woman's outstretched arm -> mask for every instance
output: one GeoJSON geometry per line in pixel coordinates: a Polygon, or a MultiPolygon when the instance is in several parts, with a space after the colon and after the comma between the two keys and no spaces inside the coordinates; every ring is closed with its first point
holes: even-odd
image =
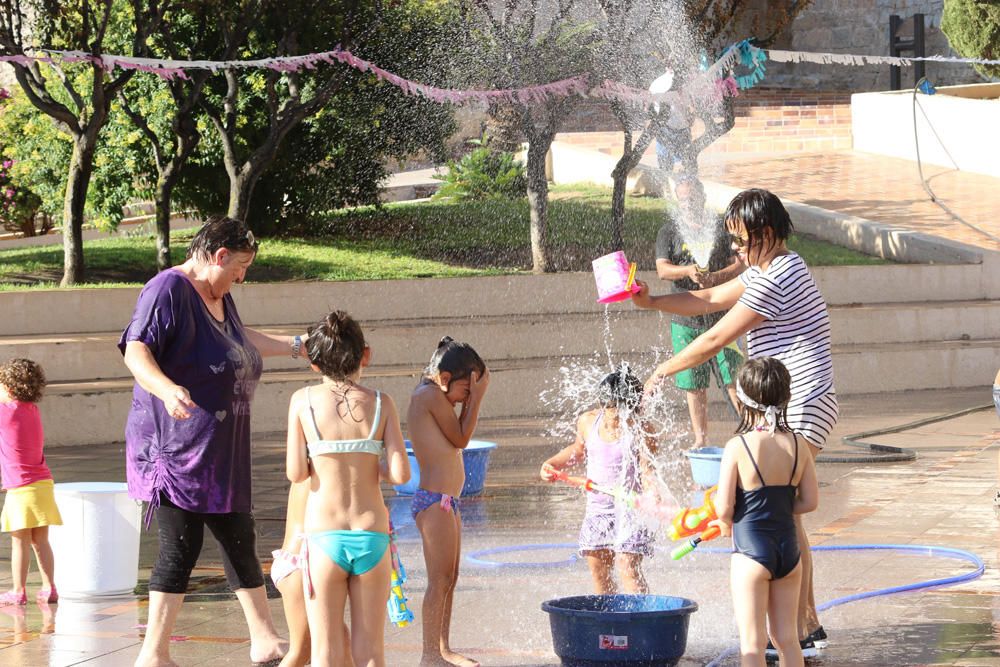
{"type": "Polygon", "coordinates": [[[659,382],[677,373],[700,365],[714,356],[724,347],[765,321],[765,317],[738,302],[731,310],[710,329],[699,336],[676,355],[659,365],[646,383],[646,390],[651,392],[659,382]]]}
{"type": "Polygon", "coordinates": [[[726,310],[733,307],[745,291],[742,282],[737,277],[717,286],[700,290],[655,296],[650,295],[648,283],[637,281],[640,291],[632,295],[633,304],[642,309],[653,309],[668,313],[686,316],[693,316],[726,310]]]}

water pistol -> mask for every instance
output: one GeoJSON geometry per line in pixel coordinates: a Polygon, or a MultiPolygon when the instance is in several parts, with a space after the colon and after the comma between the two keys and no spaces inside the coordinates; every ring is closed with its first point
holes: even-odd
{"type": "Polygon", "coordinates": [[[608,487],[597,483],[587,477],[575,476],[571,476],[562,471],[553,470],[554,479],[568,484],[589,492],[601,493],[610,496],[623,503],[631,509],[636,509],[638,505],[638,496],[634,493],[615,488],[608,487]]]}
{"type": "Polygon", "coordinates": [[[390,556],[392,568],[390,594],[387,604],[388,618],[398,627],[405,627],[414,621],[414,616],[407,604],[408,600],[403,591],[402,585],[407,579],[405,570],[399,556],[395,542],[393,529],[390,523],[390,556]]]}
{"type": "Polygon", "coordinates": [[[713,486],[705,492],[703,504],[699,507],[685,508],[674,517],[668,530],[668,535],[672,541],[691,537],[688,541],[672,550],[671,555],[672,560],[678,560],[693,551],[701,542],[711,540],[720,536],[719,527],[707,525],[718,518],[715,510],[714,495],[717,490],[717,486],[713,486]]]}
{"type": "Polygon", "coordinates": [[[628,508],[648,515],[662,521],[669,519],[673,514],[675,505],[667,505],[648,495],[605,486],[597,483],[587,477],[571,476],[562,471],[553,470],[554,479],[589,492],[600,493],[611,496],[628,508]]]}

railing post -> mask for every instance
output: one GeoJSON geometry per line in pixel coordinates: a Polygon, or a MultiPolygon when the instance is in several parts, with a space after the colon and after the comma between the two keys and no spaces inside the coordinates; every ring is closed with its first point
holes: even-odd
{"type": "MultiPolygon", "coordinates": [[[[924,16],[921,12],[913,15],[913,34],[911,38],[899,38],[898,33],[904,22],[898,15],[890,15],[889,20],[889,55],[893,57],[899,57],[905,52],[911,52],[913,57],[925,57],[925,51],[924,16]]],[[[902,86],[900,68],[896,66],[890,66],[890,90],[900,90],[902,86]]],[[[914,64],[914,84],[925,76],[925,64],[922,60],[914,64]]]]}

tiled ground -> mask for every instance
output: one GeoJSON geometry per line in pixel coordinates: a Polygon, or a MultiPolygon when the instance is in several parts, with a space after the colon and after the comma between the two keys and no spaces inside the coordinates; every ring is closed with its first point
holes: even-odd
{"type": "MultiPolygon", "coordinates": [[[[745,155],[735,159],[725,156],[713,156],[705,166],[703,177],[737,187],[761,187],[771,190],[783,198],[868,219],[876,222],[918,231],[985,248],[1000,250],[1000,243],[958,222],[932,201],[922,187],[916,162],[854,151],[834,151],[823,153],[802,153],[745,155]]],[[[954,170],[924,163],[923,170],[933,192],[943,204],[964,220],[1000,238],[1000,178],[954,170]]]]}
{"type": "MultiPolygon", "coordinates": [[[[996,445],[1000,438],[996,415],[990,410],[879,438],[879,442],[915,447],[920,453],[916,462],[896,464],[821,464],[822,506],[806,520],[817,544],[901,543],[958,547],[978,554],[988,564],[985,577],[953,587],[878,598],[836,607],[822,616],[833,642],[817,665],[930,665],[1000,665],[1000,597],[997,593],[997,523],[990,498],[996,483],[996,445]]],[[[478,436],[499,442],[483,497],[464,501],[465,553],[496,546],[574,543],[583,507],[575,491],[536,482],[537,464],[562,444],[540,436],[546,424],[533,420],[482,423],[478,436]]],[[[490,665],[555,665],[547,619],[538,606],[546,599],[589,592],[586,568],[577,563],[545,570],[517,568],[482,569],[465,564],[456,599],[452,644],[490,665]]],[[[93,602],[65,602],[47,609],[31,603],[26,610],[0,612],[0,665],[129,665],[136,654],[147,608],[141,596],[93,602]]],[[[654,592],[693,598],[701,608],[692,616],[685,666],[704,665],[733,645],[735,631],[727,588],[727,560],[719,554],[701,553],[675,564],[663,554],[649,561],[647,570],[654,592]]],[[[194,586],[196,593],[185,603],[175,634],[173,657],[182,665],[247,664],[247,633],[236,601],[226,593],[214,545],[205,549],[194,586]]],[[[932,555],[868,551],[817,554],[817,597],[823,601],[867,590],[969,572],[969,564],[932,555]]],[[[988,390],[945,391],[844,399],[839,435],[902,423],[988,402],[988,390]]],[[[266,554],[280,541],[285,493],[280,436],[257,438],[255,495],[261,533],[259,553],[266,554]]],[[[99,447],[54,449],[47,453],[58,481],[122,480],[124,472],[120,444],[99,447]]],[[[388,501],[401,536],[400,553],[411,577],[406,590],[418,613],[426,579],[418,539],[404,499],[392,497],[388,501]]],[[[420,630],[419,622],[408,629],[389,628],[386,638],[390,666],[417,664],[420,630]]],[[[568,546],[496,556],[506,560],[563,560],[573,552],[568,546]]],[[[148,533],[142,535],[140,586],[147,579],[156,543],[148,533]]],[[[3,542],[0,585],[9,584],[7,541],[3,542]]],[[[714,423],[715,441],[725,439],[726,423],[714,423]]],[[[281,625],[280,600],[272,599],[271,608],[281,625]]]]}

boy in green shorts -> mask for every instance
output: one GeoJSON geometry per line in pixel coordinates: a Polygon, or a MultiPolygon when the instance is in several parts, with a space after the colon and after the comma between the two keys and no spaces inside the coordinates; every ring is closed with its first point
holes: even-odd
{"type": "MultiPolygon", "coordinates": [[[[745,268],[736,257],[721,217],[705,209],[704,189],[695,177],[677,181],[675,189],[678,204],[675,216],[664,224],[658,232],[656,244],[656,266],[659,279],[673,281],[672,292],[692,291],[723,283],[739,275],[745,268]],[[712,245],[707,271],[700,270],[680,229],[687,231],[686,236],[706,238],[712,245]]],[[[708,405],[707,392],[713,363],[718,371],[716,379],[719,386],[724,388],[734,407],[738,405],[734,383],[743,358],[735,344],[725,348],[705,364],[680,373],[675,376],[676,385],[685,391],[694,435],[694,447],[706,446],[708,423],[707,409],[708,405]]],[[[672,316],[671,337],[674,353],[678,353],[699,335],[713,326],[725,313],[721,312],[695,316],[672,316]]]]}

